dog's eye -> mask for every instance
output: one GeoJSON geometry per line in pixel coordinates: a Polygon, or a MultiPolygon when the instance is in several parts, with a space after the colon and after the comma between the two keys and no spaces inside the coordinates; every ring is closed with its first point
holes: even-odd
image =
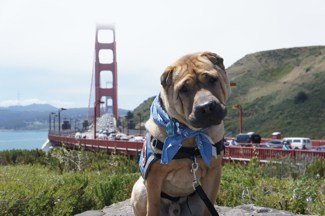
{"type": "Polygon", "coordinates": [[[206,82],[209,84],[215,84],[217,82],[218,78],[210,75],[208,73],[204,73],[206,74],[203,74],[205,81],[206,82]]]}
{"type": "Polygon", "coordinates": [[[212,84],[216,83],[218,79],[214,77],[210,77],[212,76],[208,77],[208,82],[212,84]]]}
{"type": "Polygon", "coordinates": [[[180,88],[179,92],[182,93],[188,93],[188,91],[189,91],[187,86],[185,85],[184,85],[180,88]]]}

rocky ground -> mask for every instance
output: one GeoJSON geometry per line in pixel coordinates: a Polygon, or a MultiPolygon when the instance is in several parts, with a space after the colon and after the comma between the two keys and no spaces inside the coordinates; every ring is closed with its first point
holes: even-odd
{"type": "MultiPolygon", "coordinates": [[[[295,216],[295,214],[285,211],[281,211],[269,208],[255,206],[251,204],[247,204],[249,205],[241,205],[233,208],[227,207],[225,207],[215,206],[220,216],[295,216]]],[[[77,216],[134,216],[130,203],[130,199],[123,201],[104,208],[103,210],[93,210],[84,212],[76,215],[77,216]]]]}

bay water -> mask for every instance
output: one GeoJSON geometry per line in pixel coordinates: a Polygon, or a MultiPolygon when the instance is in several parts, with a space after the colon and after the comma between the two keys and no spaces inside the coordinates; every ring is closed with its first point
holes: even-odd
{"type": "Polygon", "coordinates": [[[33,149],[41,149],[42,145],[46,142],[48,134],[48,130],[27,131],[4,130],[0,130],[0,151],[16,149],[30,150],[33,149]]]}

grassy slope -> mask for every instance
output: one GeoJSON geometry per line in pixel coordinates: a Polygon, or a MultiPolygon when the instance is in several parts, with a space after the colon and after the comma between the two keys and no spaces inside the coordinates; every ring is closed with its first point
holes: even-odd
{"type": "MultiPolygon", "coordinates": [[[[325,139],[325,96],[325,46],[321,47],[308,47],[284,49],[265,51],[247,55],[228,68],[227,71],[231,81],[237,82],[237,87],[232,90],[232,95],[228,103],[228,115],[225,121],[226,130],[228,135],[235,136],[239,131],[239,126],[238,111],[231,108],[234,104],[241,104],[244,110],[243,119],[243,126],[244,132],[253,131],[259,133],[264,137],[270,137],[272,132],[279,131],[285,136],[305,136],[317,139],[325,139]],[[300,92],[304,92],[307,96],[307,100],[299,103],[295,103],[295,98],[300,92]]],[[[142,114],[142,120],[149,118],[149,108],[153,98],[149,98],[140,105],[133,111],[137,122],[138,120],[137,112],[142,114]]]]}
{"type": "Polygon", "coordinates": [[[156,96],[154,96],[147,99],[143,102],[137,107],[133,110],[134,115],[136,123],[136,128],[140,128],[139,127],[140,118],[138,114],[141,114],[141,118],[142,126],[148,118],[149,120],[150,114],[150,108],[153,101],[155,97],[156,96]]]}
{"type": "Polygon", "coordinates": [[[315,138],[325,138],[325,125],[323,121],[325,118],[325,56],[325,47],[307,47],[299,48],[285,49],[261,52],[246,56],[233,65],[228,69],[228,73],[231,80],[237,83],[237,88],[233,89],[232,96],[228,103],[230,108],[226,123],[226,129],[234,135],[239,132],[238,115],[238,111],[231,109],[232,105],[238,103],[242,105],[244,111],[243,118],[243,127],[245,132],[254,131],[259,133],[266,137],[270,137],[271,133],[275,131],[281,131],[284,136],[305,136],[315,138]],[[305,101],[295,99],[301,91],[308,97],[305,101]]]}

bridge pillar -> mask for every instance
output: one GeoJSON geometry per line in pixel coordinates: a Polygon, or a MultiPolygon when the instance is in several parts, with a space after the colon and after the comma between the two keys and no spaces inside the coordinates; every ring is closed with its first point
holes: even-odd
{"type": "Polygon", "coordinates": [[[115,30],[115,26],[105,25],[97,25],[96,29],[95,50],[95,96],[96,100],[94,104],[95,114],[93,114],[97,117],[101,116],[100,109],[100,102],[102,101],[106,103],[106,112],[111,110],[115,118],[118,119],[118,110],[117,81],[117,72],[116,51],[115,30]],[[108,104],[108,100],[112,102],[111,104],[108,104]]]}

